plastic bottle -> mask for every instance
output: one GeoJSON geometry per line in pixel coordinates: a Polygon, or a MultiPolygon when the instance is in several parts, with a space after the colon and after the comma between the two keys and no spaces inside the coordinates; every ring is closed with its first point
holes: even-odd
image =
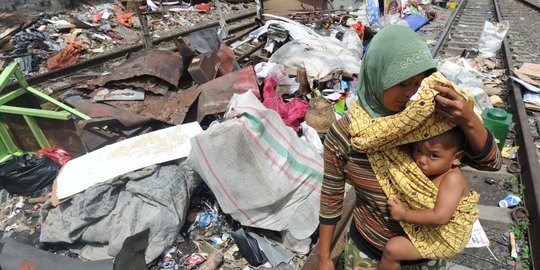
{"type": "Polygon", "coordinates": [[[504,200],[499,201],[499,207],[504,208],[510,208],[516,206],[521,203],[521,198],[520,198],[517,196],[510,194],[503,199],[504,200]]]}
{"type": "Polygon", "coordinates": [[[499,150],[502,150],[505,142],[509,127],[512,121],[512,115],[504,110],[499,108],[486,108],[482,113],[482,118],[484,122],[484,126],[491,132],[498,141],[499,150]]]}

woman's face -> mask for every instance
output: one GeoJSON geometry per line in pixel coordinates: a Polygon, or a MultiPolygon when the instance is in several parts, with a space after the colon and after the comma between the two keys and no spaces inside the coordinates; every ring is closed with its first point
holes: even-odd
{"type": "Polygon", "coordinates": [[[410,99],[417,91],[422,81],[426,76],[424,72],[423,72],[385,90],[383,94],[383,104],[386,109],[391,112],[400,112],[405,109],[407,103],[410,99]]]}

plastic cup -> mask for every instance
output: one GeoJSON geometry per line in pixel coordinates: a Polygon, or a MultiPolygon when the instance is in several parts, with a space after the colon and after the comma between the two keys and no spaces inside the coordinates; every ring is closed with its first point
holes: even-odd
{"type": "Polygon", "coordinates": [[[499,201],[499,206],[503,208],[509,208],[513,207],[517,205],[521,202],[521,199],[517,196],[510,194],[511,195],[507,195],[503,200],[499,201]]]}

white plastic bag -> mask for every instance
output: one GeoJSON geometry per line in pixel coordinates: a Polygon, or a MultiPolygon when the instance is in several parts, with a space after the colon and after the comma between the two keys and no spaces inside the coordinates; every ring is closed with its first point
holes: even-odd
{"type": "Polygon", "coordinates": [[[359,59],[361,59],[363,54],[363,45],[362,41],[360,37],[356,32],[354,28],[351,27],[344,32],[343,37],[341,41],[347,49],[351,50],[355,56],[359,59]]]}
{"type": "Polygon", "coordinates": [[[486,57],[492,57],[496,56],[496,52],[498,51],[509,28],[509,22],[505,21],[498,23],[494,24],[486,20],[481,37],[479,43],[479,51],[481,56],[486,57]]]}
{"type": "Polygon", "coordinates": [[[316,130],[308,125],[305,121],[301,123],[301,126],[303,134],[300,138],[301,140],[306,141],[313,145],[319,154],[323,154],[323,148],[324,148],[321,140],[316,130]]]}
{"type": "Polygon", "coordinates": [[[474,112],[480,113],[486,108],[491,108],[493,107],[488,95],[484,90],[484,86],[482,80],[477,77],[474,73],[459,65],[455,63],[449,61],[445,61],[439,64],[439,70],[445,77],[454,82],[461,88],[467,91],[474,97],[475,105],[474,112]]]}

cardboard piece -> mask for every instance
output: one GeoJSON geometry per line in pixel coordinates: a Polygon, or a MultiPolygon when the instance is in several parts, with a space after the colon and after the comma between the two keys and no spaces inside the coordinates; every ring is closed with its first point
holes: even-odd
{"type": "Polygon", "coordinates": [[[518,71],[526,75],[537,78],[540,78],[540,64],[526,63],[524,63],[518,71]]]}
{"type": "Polygon", "coordinates": [[[532,78],[525,74],[520,72],[518,69],[514,69],[513,71],[516,76],[520,79],[528,83],[536,86],[540,86],[540,82],[538,82],[532,79],[532,78]]]}

